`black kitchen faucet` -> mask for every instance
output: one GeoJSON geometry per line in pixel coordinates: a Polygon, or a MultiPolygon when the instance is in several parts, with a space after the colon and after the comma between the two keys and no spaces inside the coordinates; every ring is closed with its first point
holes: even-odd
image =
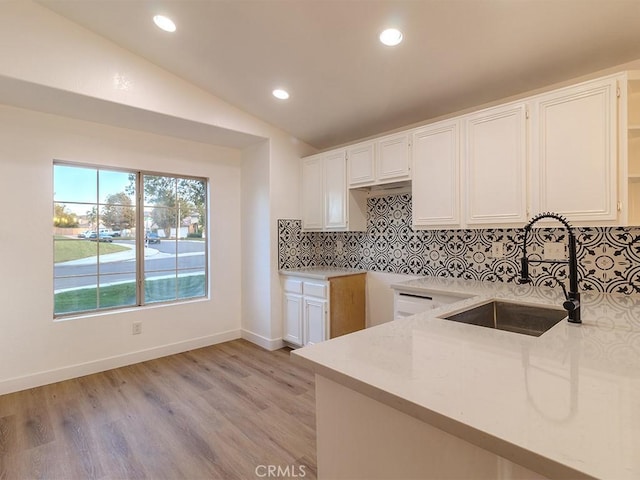
{"type": "Polygon", "coordinates": [[[569,268],[569,292],[563,283],[556,279],[561,286],[565,296],[565,300],[562,305],[568,313],[568,321],[572,323],[581,323],[580,304],[580,294],[578,290],[578,274],[576,244],[576,238],[569,223],[565,218],[558,214],[549,212],[536,215],[531,221],[524,226],[524,235],[522,247],[523,254],[521,260],[521,269],[519,283],[531,283],[531,279],[529,276],[529,262],[536,263],[568,264],[569,268]],[[533,225],[543,219],[554,219],[560,222],[566,229],[568,233],[568,260],[529,260],[526,251],[528,235],[533,225]]]}

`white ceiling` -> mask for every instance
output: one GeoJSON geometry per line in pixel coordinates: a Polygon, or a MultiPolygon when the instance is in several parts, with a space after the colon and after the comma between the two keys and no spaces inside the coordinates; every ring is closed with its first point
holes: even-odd
{"type": "Polygon", "coordinates": [[[315,147],[323,149],[575,77],[640,58],[640,0],[418,0],[414,1],[334,0],[39,0],[40,4],[101,35],[252,114],[286,130],[315,147]],[[385,47],[376,40],[380,30],[395,25],[404,31],[405,41],[396,48],[385,47]],[[170,35],[155,28],[150,17],[159,12],[174,18],[178,30],[170,35]],[[287,87],[292,97],[284,103],[271,97],[273,87],[287,87]]]}

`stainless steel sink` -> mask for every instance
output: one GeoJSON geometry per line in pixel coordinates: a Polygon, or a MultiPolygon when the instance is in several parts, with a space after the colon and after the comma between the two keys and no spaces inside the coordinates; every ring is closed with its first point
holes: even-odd
{"type": "Polygon", "coordinates": [[[524,334],[534,336],[540,336],[556,324],[567,317],[566,311],[551,307],[502,301],[491,301],[460,312],[439,317],[443,319],[524,334]]]}

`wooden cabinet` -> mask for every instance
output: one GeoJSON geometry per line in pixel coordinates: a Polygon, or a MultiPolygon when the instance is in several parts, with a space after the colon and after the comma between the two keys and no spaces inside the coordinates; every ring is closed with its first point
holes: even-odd
{"type": "Polygon", "coordinates": [[[460,123],[456,120],[433,124],[414,130],[411,136],[412,152],[412,221],[414,227],[456,227],[460,225],[460,123]]]}
{"type": "Polygon", "coordinates": [[[466,200],[465,205],[466,224],[470,226],[500,225],[523,225],[527,220],[527,185],[526,176],[527,154],[527,103],[517,103],[484,110],[464,117],[465,128],[464,171],[466,200]]]}
{"type": "Polygon", "coordinates": [[[574,223],[615,222],[618,214],[617,209],[617,112],[616,79],[609,77],[604,79],[588,82],[535,97],[533,104],[532,167],[531,171],[532,215],[547,211],[559,212],[574,223]]]}
{"type": "Polygon", "coordinates": [[[366,230],[366,196],[364,192],[351,191],[347,190],[346,150],[340,149],[302,159],[301,188],[302,218],[302,230],[333,231],[361,231],[366,230]]]}
{"type": "Polygon", "coordinates": [[[367,187],[410,180],[411,176],[410,159],[409,153],[410,149],[410,136],[408,132],[386,136],[376,140],[357,144],[347,148],[348,174],[348,184],[349,188],[367,187]]]}
{"type": "Polygon", "coordinates": [[[334,277],[324,280],[318,280],[287,275],[283,277],[283,325],[284,331],[282,339],[292,346],[302,346],[312,344],[359,330],[365,328],[365,309],[366,273],[334,277]]]}

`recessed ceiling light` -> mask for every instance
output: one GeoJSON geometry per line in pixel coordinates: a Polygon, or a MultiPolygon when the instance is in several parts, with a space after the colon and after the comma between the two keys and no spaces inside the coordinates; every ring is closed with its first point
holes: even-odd
{"type": "Polygon", "coordinates": [[[395,46],[402,42],[403,36],[402,32],[394,28],[389,28],[380,33],[379,39],[384,45],[391,46],[395,46]]]}
{"type": "Polygon", "coordinates": [[[284,100],[288,99],[290,96],[288,92],[286,90],[282,89],[274,89],[272,93],[275,97],[279,99],[284,100]]]}
{"type": "Polygon", "coordinates": [[[176,26],[174,22],[169,18],[163,15],[155,15],[153,18],[154,23],[161,29],[168,32],[176,32],[176,26]]]}

